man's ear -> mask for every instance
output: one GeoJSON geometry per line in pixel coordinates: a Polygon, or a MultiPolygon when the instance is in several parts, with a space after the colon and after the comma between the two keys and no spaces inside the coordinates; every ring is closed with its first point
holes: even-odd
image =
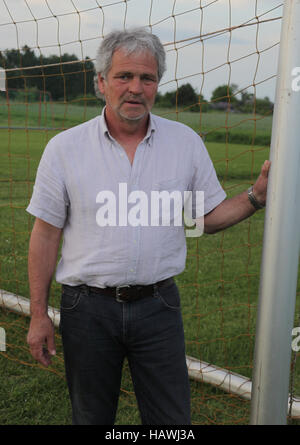
{"type": "Polygon", "coordinates": [[[102,77],[101,73],[99,73],[97,74],[98,80],[98,87],[101,93],[102,94],[104,95],[105,88],[104,85],[105,81],[104,77],[102,77]]]}

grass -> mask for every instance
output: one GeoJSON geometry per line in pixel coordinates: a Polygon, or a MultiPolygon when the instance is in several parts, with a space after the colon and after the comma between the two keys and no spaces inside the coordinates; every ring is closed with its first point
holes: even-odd
{"type": "MultiPolygon", "coordinates": [[[[160,108],[154,107],[154,113],[166,118],[183,122],[198,132],[209,142],[220,142],[235,143],[268,145],[270,142],[272,119],[272,115],[261,116],[254,114],[248,114],[217,112],[198,113],[171,109],[160,108]]],[[[10,102],[8,106],[0,97],[0,126],[56,128],[60,130],[73,126],[99,115],[99,107],[78,106],[71,103],[53,103],[47,102],[43,104],[35,103],[31,103],[27,104],[15,102],[10,102]]]]}
{"type": "MultiPolygon", "coordinates": [[[[181,292],[187,354],[229,369],[251,378],[260,265],[264,220],[264,210],[247,220],[219,234],[193,239],[187,239],[188,251],[186,270],[176,279],[181,292]]],[[[63,357],[59,334],[56,338],[58,352],[51,367],[47,369],[37,365],[30,356],[26,343],[26,336],[29,320],[25,317],[0,309],[0,326],[5,328],[7,337],[7,351],[0,353],[0,369],[4,384],[0,386],[0,424],[40,425],[71,424],[70,406],[64,375],[63,357]]],[[[1,130],[0,167],[0,288],[28,297],[29,293],[27,278],[27,249],[33,218],[24,211],[31,195],[37,166],[45,144],[57,132],[48,130],[7,130],[1,130]]],[[[229,197],[246,189],[255,179],[259,173],[261,164],[268,158],[268,146],[257,144],[254,135],[269,136],[271,129],[271,118],[253,120],[253,116],[219,113],[202,114],[202,131],[209,132],[226,125],[232,127],[228,135],[228,128],[223,129],[226,143],[207,140],[207,146],[221,182],[229,197]],[[248,145],[229,142],[231,133],[244,134],[254,142],[248,145]]],[[[248,424],[250,403],[204,383],[191,381],[192,399],[192,420],[194,424],[248,424]]],[[[40,113],[37,105],[27,106],[14,104],[9,108],[11,118],[7,119],[7,108],[2,104],[0,108],[0,126],[22,127],[39,126],[63,128],[77,124],[98,114],[98,109],[54,104],[40,113]]],[[[117,424],[140,424],[139,416],[127,364],[125,364],[117,420],[117,424]]],[[[156,110],[162,115],[182,121],[199,131],[199,114],[185,112],[178,115],[165,110],[156,110]]],[[[60,298],[60,287],[54,282],[51,291],[50,305],[58,307],[60,298]]],[[[295,371],[295,393],[300,394],[299,365],[295,371]]]]}

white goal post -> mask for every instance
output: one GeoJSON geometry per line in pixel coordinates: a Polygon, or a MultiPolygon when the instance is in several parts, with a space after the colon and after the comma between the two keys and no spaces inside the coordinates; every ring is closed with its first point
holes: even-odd
{"type": "Polygon", "coordinates": [[[284,4],[284,10],[281,34],[275,108],[273,118],[272,140],[270,153],[271,167],[268,190],[260,286],[260,291],[254,363],[251,424],[286,424],[285,406],[288,398],[291,355],[292,331],[294,323],[298,270],[300,239],[300,197],[299,193],[300,179],[300,153],[299,149],[300,129],[299,125],[300,107],[300,92],[294,85],[294,76],[295,68],[300,66],[299,48],[300,44],[300,2],[287,0],[284,4]]]}

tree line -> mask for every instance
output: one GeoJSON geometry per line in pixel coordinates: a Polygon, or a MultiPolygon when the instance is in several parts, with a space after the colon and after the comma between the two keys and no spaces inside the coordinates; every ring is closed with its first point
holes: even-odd
{"type": "Polygon", "coordinates": [[[156,103],[158,106],[167,108],[176,106],[181,108],[185,108],[190,111],[199,112],[199,111],[206,112],[210,110],[231,111],[246,113],[251,113],[255,110],[256,114],[263,114],[272,113],[274,105],[267,96],[262,99],[256,97],[252,94],[245,91],[241,91],[239,99],[237,94],[238,86],[234,84],[228,85],[221,85],[214,89],[211,96],[210,101],[205,100],[204,96],[197,93],[190,83],[187,83],[182,85],[175,90],[163,94],[158,93],[156,103]]]}
{"type": "MultiPolygon", "coordinates": [[[[80,98],[95,98],[93,78],[95,72],[93,63],[88,57],[83,61],[79,61],[76,55],[65,53],[61,55],[37,56],[34,51],[26,45],[20,50],[14,49],[8,49],[0,53],[0,66],[6,69],[15,69],[7,72],[7,87],[10,92],[10,98],[20,98],[21,91],[26,91],[26,100],[31,101],[41,100],[41,92],[43,92],[43,100],[66,101],[77,100],[80,105],[80,98]],[[40,68],[26,69],[25,68],[37,66],[40,68]]],[[[186,83],[171,91],[164,93],[158,92],[156,102],[157,107],[170,108],[177,107],[194,112],[216,110],[228,110],[245,113],[250,113],[254,111],[258,114],[266,114],[273,112],[273,104],[268,97],[261,99],[245,91],[237,94],[238,88],[235,84],[218,86],[212,93],[208,102],[203,95],[198,93],[190,83],[186,83]]],[[[97,104],[95,100],[91,100],[90,105],[97,104]]]]}
{"type": "Polygon", "coordinates": [[[65,53],[59,56],[55,55],[37,57],[34,51],[25,45],[20,51],[15,49],[6,50],[0,53],[0,66],[6,69],[14,69],[16,70],[7,72],[7,87],[12,98],[17,94],[17,90],[27,90],[31,95],[33,100],[39,99],[35,96],[41,91],[47,92],[46,99],[57,101],[58,100],[72,100],[79,96],[94,94],[93,78],[94,76],[94,65],[87,56],[84,61],[79,61],[76,55],[65,53]],[[21,69],[38,65],[41,68],[25,69],[21,69]]]}

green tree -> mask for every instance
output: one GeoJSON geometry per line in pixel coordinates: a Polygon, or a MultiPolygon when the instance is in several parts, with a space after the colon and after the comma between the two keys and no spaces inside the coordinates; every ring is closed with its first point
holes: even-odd
{"type": "Polygon", "coordinates": [[[0,62],[3,67],[6,69],[20,68],[13,71],[8,72],[7,79],[8,89],[22,89],[29,88],[32,86],[36,86],[34,81],[32,79],[33,74],[31,70],[22,70],[23,67],[28,67],[37,65],[39,62],[34,53],[26,44],[21,50],[12,49],[8,51],[8,49],[1,53],[0,62]]]}
{"type": "Polygon", "coordinates": [[[204,95],[198,95],[195,90],[189,82],[180,86],[177,90],[169,91],[164,94],[158,93],[156,100],[156,104],[159,106],[172,108],[176,106],[181,107],[189,107],[189,111],[200,111],[199,102],[201,105],[201,111],[207,111],[208,105],[203,96],[204,95]]]}
{"type": "Polygon", "coordinates": [[[273,112],[274,105],[267,96],[262,99],[260,98],[256,98],[255,103],[255,113],[263,115],[268,114],[273,112]]]}
{"type": "Polygon", "coordinates": [[[81,62],[78,59],[74,54],[71,55],[66,53],[61,56],[52,55],[43,59],[45,80],[45,90],[51,92],[52,98],[54,100],[71,100],[79,96],[83,96],[89,94],[94,93],[93,79],[94,75],[94,67],[92,62],[88,60],[81,62]],[[65,62],[75,62],[70,64],[65,62]]]}
{"type": "Polygon", "coordinates": [[[237,89],[237,85],[233,84],[229,84],[231,85],[223,85],[219,86],[212,92],[211,101],[216,103],[221,102],[229,102],[235,105],[238,101],[234,94],[235,93],[237,89]]]}
{"type": "Polygon", "coordinates": [[[177,91],[177,102],[179,106],[184,106],[193,105],[198,103],[198,96],[190,83],[188,83],[180,86],[177,91]]]}
{"type": "MultiPolygon", "coordinates": [[[[61,56],[55,55],[51,55],[47,57],[42,55],[38,57],[35,54],[26,44],[21,50],[12,49],[8,49],[0,53],[0,63],[5,69],[14,68],[18,69],[8,72],[7,77],[8,89],[11,90],[11,96],[15,95],[14,90],[25,90],[36,91],[34,90],[49,92],[53,100],[70,100],[79,96],[81,97],[94,94],[94,86],[93,82],[94,72],[94,64],[86,58],[83,62],[79,61],[76,55],[66,53],[61,56]],[[24,69],[21,68],[40,66],[40,68],[24,69]],[[70,64],[64,62],[75,62],[70,64]]],[[[32,93],[29,97],[35,97],[32,93]]]]}

